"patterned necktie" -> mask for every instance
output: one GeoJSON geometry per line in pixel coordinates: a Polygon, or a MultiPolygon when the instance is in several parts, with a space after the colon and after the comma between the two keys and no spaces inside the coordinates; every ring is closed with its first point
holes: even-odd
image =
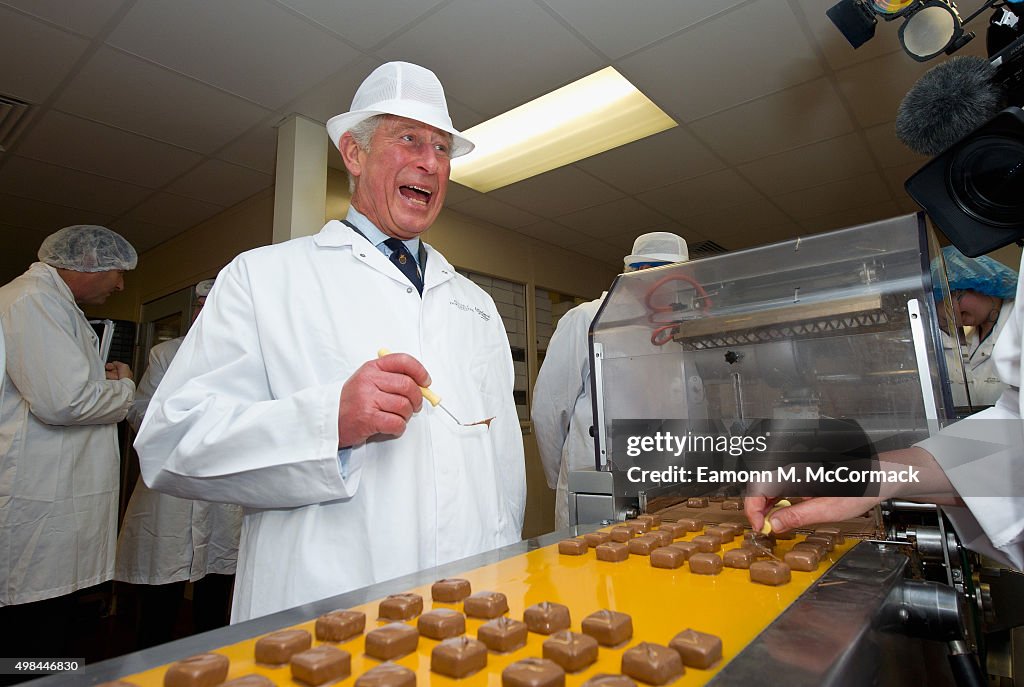
{"type": "Polygon", "coordinates": [[[389,258],[407,278],[422,296],[423,284],[418,267],[413,257],[405,245],[400,239],[391,237],[383,242],[392,252],[389,258]]]}

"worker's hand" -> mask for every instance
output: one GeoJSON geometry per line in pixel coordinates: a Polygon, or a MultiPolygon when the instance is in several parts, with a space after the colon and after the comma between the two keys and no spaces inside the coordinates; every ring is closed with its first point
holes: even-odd
{"type": "MultiPolygon", "coordinates": [[[[806,528],[816,524],[842,521],[859,516],[872,508],[884,499],[879,497],[816,497],[805,499],[790,506],[776,509],[770,516],[772,531],[784,532],[798,528],[806,528]]],[[[744,499],[744,510],[754,531],[761,531],[765,518],[779,499],[762,496],[751,496],[744,499]]]]}
{"type": "Polygon", "coordinates": [[[118,361],[116,361],[105,364],[105,374],[107,380],[133,379],[133,374],[131,368],[125,363],[118,361]]]}
{"type": "Polygon", "coordinates": [[[399,436],[403,433],[410,417],[422,407],[423,399],[419,386],[430,386],[430,376],[420,362],[408,354],[396,353],[365,362],[349,379],[344,385],[340,396],[338,422],[339,448],[360,444],[376,434],[399,436]]]}

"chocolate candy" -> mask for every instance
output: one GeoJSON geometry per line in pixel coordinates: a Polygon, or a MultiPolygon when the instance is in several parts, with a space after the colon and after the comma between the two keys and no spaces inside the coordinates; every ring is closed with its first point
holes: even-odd
{"type": "Polygon", "coordinates": [[[645,533],[650,531],[651,527],[650,523],[646,521],[643,521],[636,519],[624,521],[625,523],[633,528],[635,532],[640,533],[645,533]]]}
{"type": "Polygon", "coordinates": [[[832,536],[834,545],[840,545],[845,543],[845,537],[839,528],[833,527],[824,527],[818,528],[814,531],[814,535],[828,535],[832,536]]]}
{"type": "Polygon", "coordinates": [[[598,652],[598,643],[596,639],[586,634],[575,633],[567,630],[555,633],[542,644],[543,657],[553,661],[558,664],[567,672],[576,672],[588,666],[597,660],[598,652]]]}
{"type": "Polygon", "coordinates": [[[804,541],[810,543],[819,543],[825,546],[826,550],[829,552],[833,551],[835,546],[834,539],[828,535],[816,535],[808,535],[804,541]]]}
{"type": "Polygon", "coordinates": [[[708,553],[716,552],[721,550],[721,539],[714,535],[703,534],[695,536],[691,541],[692,543],[696,545],[699,552],[708,553]]]}
{"type": "Polygon", "coordinates": [[[786,532],[781,533],[777,532],[772,532],[772,536],[776,539],[781,540],[790,540],[795,539],[796,535],[794,531],[791,530],[786,532]]]}
{"type": "Polygon", "coordinates": [[[402,593],[388,596],[379,603],[379,617],[384,619],[395,620],[408,620],[414,618],[422,612],[423,608],[423,600],[420,595],[411,593],[402,593]]]}
{"type": "Polygon", "coordinates": [[[724,528],[730,530],[734,536],[739,536],[743,535],[745,528],[743,524],[735,521],[725,521],[718,524],[718,527],[724,528]]]}
{"type": "Polygon", "coordinates": [[[686,526],[677,522],[665,522],[659,527],[659,531],[669,533],[673,539],[684,537],[688,530],[686,526]]]}
{"type": "Polygon", "coordinates": [[[313,686],[320,685],[329,681],[342,679],[349,676],[351,672],[351,657],[348,652],[329,645],[319,645],[293,656],[291,662],[291,672],[292,678],[313,686]]]}
{"type": "Polygon", "coordinates": [[[637,516],[635,520],[647,522],[651,528],[661,526],[662,520],[661,515],[654,514],[643,514],[637,516]]]}
{"type": "Polygon", "coordinates": [[[684,673],[682,661],[678,653],[669,647],[643,642],[623,652],[621,663],[621,673],[646,683],[654,685],[663,685],[676,679],[684,673]]]}
{"type": "Polygon", "coordinates": [[[691,629],[687,629],[676,635],[669,643],[669,647],[677,652],[685,666],[701,669],[707,669],[722,658],[722,643],[719,637],[691,629]]]}
{"type": "Polygon", "coordinates": [[[660,546],[667,546],[672,543],[673,543],[674,537],[672,533],[668,531],[664,531],[659,529],[648,534],[657,541],[660,546]]]}
{"type": "MultiPolygon", "coordinates": [[[[471,586],[468,580],[457,578],[439,580],[432,585],[431,590],[432,600],[436,602],[449,603],[456,603],[461,601],[471,594],[471,586]]],[[[561,546],[559,548],[561,554],[561,546]]]]}
{"type": "Polygon", "coordinates": [[[220,654],[208,653],[189,657],[171,665],[166,672],[164,678],[164,687],[212,687],[225,681],[230,663],[229,658],[220,654]]]}
{"type": "Polygon", "coordinates": [[[716,493],[717,494],[712,494],[708,496],[709,502],[715,502],[719,503],[724,502],[726,498],[724,494],[720,494],[716,493]]]}
{"type": "Polygon", "coordinates": [[[814,551],[819,558],[820,559],[825,557],[827,553],[827,547],[823,544],[819,542],[800,541],[793,545],[792,550],[809,550],[814,551]]]}
{"type": "Polygon", "coordinates": [[[602,673],[598,673],[583,683],[582,687],[637,687],[636,682],[625,676],[616,674],[602,673]]]}
{"type": "Polygon", "coordinates": [[[630,540],[627,545],[629,553],[637,555],[650,555],[651,551],[662,545],[659,539],[645,534],[630,540]]]}
{"type": "Polygon", "coordinates": [[[427,612],[420,615],[417,621],[417,629],[421,635],[432,639],[441,640],[458,636],[464,634],[466,630],[465,617],[462,613],[451,609],[439,608],[427,612]]]}
{"type": "Polygon", "coordinates": [[[755,553],[752,549],[746,548],[736,548],[724,552],[722,556],[724,566],[729,568],[748,569],[752,563],[757,559],[755,553]]]}
{"type": "Polygon", "coordinates": [[[502,672],[502,687],[564,687],[565,681],[565,671],[557,664],[550,660],[541,658],[526,658],[515,662],[506,667],[502,672]]]}
{"type": "Polygon", "coordinates": [[[789,582],[791,578],[790,569],[786,563],[774,560],[766,560],[752,563],[749,569],[749,574],[751,582],[774,586],[784,584],[789,582]]]}
{"type": "Polygon", "coordinates": [[[666,569],[676,569],[683,566],[689,556],[686,552],[672,546],[663,546],[652,551],[650,555],[650,562],[652,567],[666,569]]]}
{"type": "Polygon", "coordinates": [[[318,617],[315,624],[315,634],[318,641],[337,642],[342,642],[359,635],[364,631],[366,619],[365,613],[357,611],[345,610],[336,610],[318,617]]]}
{"type": "Polygon", "coordinates": [[[721,509],[724,510],[737,511],[742,510],[742,502],[737,500],[731,499],[727,499],[721,503],[721,509]]]}
{"type": "Polygon", "coordinates": [[[631,616],[627,614],[605,609],[591,614],[584,619],[581,625],[583,633],[594,637],[598,643],[604,646],[616,646],[627,641],[632,637],[633,631],[631,616]]]}
{"type": "Polygon", "coordinates": [[[723,568],[723,562],[721,557],[714,553],[699,552],[690,556],[689,561],[690,571],[696,574],[709,575],[716,575],[720,573],[723,568]]]}
{"type": "Polygon", "coordinates": [[[714,526],[707,526],[704,531],[705,536],[715,536],[719,538],[721,543],[725,543],[732,542],[735,537],[735,533],[730,527],[714,526]]]}
{"type": "Polygon", "coordinates": [[[564,605],[551,602],[542,602],[527,608],[524,613],[524,621],[530,631],[545,635],[568,629],[571,624],[569,608],[564,605]]]}
{"type": "Polygon", "coordinates": [[[481,625],[478,631],[477,638],[485,644],[490,650],[502,653],[512,651],[526,645],[528,629],[525,623],[505,616],[501,616],[481,625]]]}
{"type": "Polygon", "coordinates": [[[366,633],[365,646],[365,653],[374,658],[384,661],[393,659],[415,651],[418,645],[419,633],[416,629],[403,623],[392,623],[366,633]]]}
{"type": "Polygon", "coordinates": [[[431,655],[431,671],[439,674],[458,679],[476,672],[484,668],[487,663],[487,647],[480,641],[467,637],[457,637],[444,640],[433,648],[431,655]]]}
{"type": "Polygon", "coordinates": [[[627,542],[635,536],[636,532],[631,526],[624,525],[613,527],[610,533],[611,540],[615,542],[627,542]]]}
{"type": "Polygon", "coordinates": [[[698,532],[702,530],[704,526],[703,520],[699,518],[678,518],[677,524],[683,525],[688,532],[698,532]]]}
{"type": "Polygon", "coordinates": [[[774,551],[775,545],[775,540],[773,536],[763,534],[756,532],[749,532],[744,535],[742,546],[747,547],[751,547],[757,549],[766,549],[769,551],[774,551]]]}
{"type": "Polygon", "coordinates": [[[674,542],[668,547],[682,551],[687,559],[694,553],[699,552],[698,545],[688,541],[684,541],[680,542],[674,542]]]}
{"type": "Polygon", "coordinates": [[[817,570],[819,565],[820,559],[816,552],[809,549],[798,549],[787,552],[783,558],[784,562],[793,570],[812,572],[817,570]]]}
{"type": "Polygon", "coordinates": [[[702,508],[707,508],[709,502],[707,497],[692,497],[686,500],[686,507],[695,509],[702,508]]]}
{"type": "Polygon", "coordinates": [[[355,687],[416,687],[416,676],[415,672],[403,666],[388,661],[371,669],[355,680],[355,687]]]}
{"type": "Polygon", "coordinates": [[[588,543],[582,539],[568,539],[558,542],[558,548],[559,554],[566,555],[583,555],[588,551],[589,547],[588,543]]]}
{"type": "Polygon", "coordinates": [[[609,542],[598,546],[595,550],[598,561],[618,562],[625,561],[629,556],[629,547],[626,543],[614,542],[609,542]]]}
{"type": "Polygon", "coordinates": [[[507,600],[504,594],[499,592],[482,591],[471,595],[464,600],[464,611],[467,616],[476,618],[491,619],[504,614],[509,611],[507,600]]]}
{"type": "Polygon", "coordinates": [[[221,683],[220,687],[275,687],[275,683],[265,676],[253,673],[249,674],[221,683]]]}
{"type": "Polygon", "coordinates": [[[292,630],[278,631],[260,638],[255,645],[255,662],[274,665],[288,663],[294,654],[307,650],[312,646],[312,636],[306,630],[292,630]]]}
{"type": "Polygon", "coordinates": [[[589,533],[583,537],[589,547],[594,548],[599,545],[606,542],[611,541],[611,536],[610,532],[600,531],[589,533]]]}

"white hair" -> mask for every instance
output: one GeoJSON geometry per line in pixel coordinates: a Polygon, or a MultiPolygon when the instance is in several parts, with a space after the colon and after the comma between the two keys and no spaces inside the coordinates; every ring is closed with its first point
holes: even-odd
{"type": "MultiPolygon", "coordinates": [[[[372,138],[378,128],[384,120],[385,116],[384,114],[372,116],[359,122],[350,128],[348,132],[352,137],[361,151],[369,153],[372,138]]],[[[354,193],[357,179],[348,173],[350,195],[354,193]]]]}

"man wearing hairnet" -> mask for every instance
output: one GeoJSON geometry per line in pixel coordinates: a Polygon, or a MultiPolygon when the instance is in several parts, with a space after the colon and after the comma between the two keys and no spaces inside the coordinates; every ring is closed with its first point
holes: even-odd
{"type": "Polygon", "coordinates": [[[152,400],[135,444],[148,486],[178,496],[245,506],[232,609],[233,622],[263,615],[490,550],[520,539],[525,499],[525,472],[522,437],[513,397],[514,372],[507,336],[493,300],[420,238],[442,212],[452,160],[474,147],[451,123],[442,86],[431,71],[405,62],[390,62],[375,69],[357,89],[350,111],[329,119],[326,132],[340,152],[354,189],[345,221],[330,220],[318,234],[243,253],[222,270],[202,316],[191,329],[152,400]],[[423,403],[420,387],[429,386],[444,399],[444,407],[465,423],[494,418],[490,425],[458,425],[442,409],[423,403]]]}
{"type": "MultiPolygon", "coordinates": [[[[561,318],[551,339],[535,385],[531,417],[542,462],[549,487],[556,488],[555,527],[559,529],[569,526],[568,472],[595,466],[595,445],[590,430],[593,424],[588,336],[589,329],[608,292],[604,292],[598,299],[574,307],[561,318]]],[[[666,232],[654,232],[639,236],[634,242],[632,254],[624,257],[625,272],[688,261],[687,243],[680,236],[666,232]]]]}
{"type": "MultiPolygon", "coordinates": [[[[139,649],[171,640],[187,582],[193,582],[193,625],[196,632],[203,632],[226,624],[243,512],[239,506],[184,499],[150,490],[139,476],[127,507],[118,539],[115,580],[138,585],[140,604],[139,649]]],[[[133,430],[138,432],[152,397],[185,338],[179,337],[158,344],[150,350],[147,368],[141,379],[127,419],[133,430]]],[[[215,281],[208,278],[195,286],[196,303],[192,320],[198,317],[215,281]]]]}
{"type": "Polygon", "coordinates": [[[131,370],[121,362],[104,364],[97,350],[97,336],[79,306],[102,304],[113,292],[123,290],[123,272],[136,268],[136,251],[122,236],[102,226],[69,226],[45,238],[29,271],[0,288],[0,318],[6,349],[6,367],[0,399],[0,627],[15,628],[9,635],[17,642],[48,641],[44,655],[59,655],[72,599],[69,594],[112,579],[117,525],[119,453],[115,426],[128,412],[135,390],[131,370]]]}

